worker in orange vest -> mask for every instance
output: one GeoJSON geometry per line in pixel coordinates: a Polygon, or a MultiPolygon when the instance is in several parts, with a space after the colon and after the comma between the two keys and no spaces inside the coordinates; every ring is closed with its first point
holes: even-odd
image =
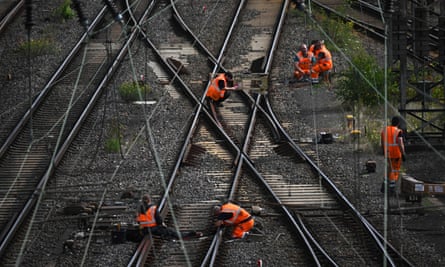
{"type": "Polygon", "coordinates": [[[315,58],[312,52],[308,50],[307,46],[306,44],[302,44],[299,49],[294,58],[294,75],[298,82],[299,81],[308,81],[311,73],[311,69],[312,65],[316,62],[315,58]]]}
{"type": "Polygon", "coordinates": [[[333,68],[332,56],[330,52],[326,47],[324,44],[324,41],[320,40],[315,40],[309,49],[314,55],[316,61],[311,70],[311,79],[313,83],[318,83],[319,81],[319,75],[321,74],[325,75],[324,74],[329,71],[333,68]]]}
{"type": "Polygon", "coordinates": [[[253,228],[254,224],[254,218],[245,209],[234,203],[230,202],[227,202],[222,205],[215,206],[214,211],[216,218],[215,224],[217,227],[222,226],[232,226],[233,228],[231,237],[234,239],[240,239],[245,237],[248,232],[253,228]]]}
{"type": "Polygon", "coordinates": [[[233,80],[233,75],[231,72],[229,72],[219,74],[214,78],[213,78],[206,94],[206,97],[211,101],[217,105],[221,107],[221,103],[227,99],[230,95],[230,91],[237,90],[239,86],[233,86],[234,81],[233,80]]]}
{"type": "MultiPolygon", "coordinates": [[[[387,171],[389,183],[389,188],[390,192],[395,192],[396,183],[398,180],[402,161],[405,161],[405,149],[403,139],[403,131],[399,127],[401,120],[399,116],[394,116],[391,120],[391,125],[382,130],[381,135],[381,145],[385,158],[387,158],[387,171]]],[[[384,188],[386,179],[382,185],[381,191],[384,192],[384,188]]]]}
{"type": "Polygon", "coordinates": [[[201,232],[191,231],[179,232],[179,233],[175,230],[167,227],[163,221],[160,215],[156,205],[152,204],[150,196],[146,193],[142,198],[140,205],[138,206],[137,215],[136,219],[139,224],[141,229],[143,229],[143,233],[146,234],[150,233],[155,236],[158,236],[165,239],[174,239],[194,237],[200,237],[203,235],[201,232]]]}

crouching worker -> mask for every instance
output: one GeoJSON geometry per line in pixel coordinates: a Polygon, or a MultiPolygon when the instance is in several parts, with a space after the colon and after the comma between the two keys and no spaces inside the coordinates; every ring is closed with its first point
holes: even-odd
{"type": "Polygon", "coordinates": [[[304,82],[308,81],[311,74],[311,67],[316,61],[314,56],[312,52],[308,51],[306,44],[302,44],[299,49],[299,51],[295,54],[294,61],[294,76],[297,80],[298,81],[304,81],[304,82]]]}
{"type": "Polygon", "coordinates": [[[230,95],[230,91],[233,91],[238,89],[238,85],[234,86],[233,75],[230,71],[225,73],[218,74],[215,78],[213,78],[206,94],[207,100],[211,101],[217,105],[217,106],[221,106],[221,103],[227,99],[230,95]]]}
{"type": "Polygon", "coordinates": [[[329,50],[327,49],[322,40],[316,40],[311,46],[309,50],[312,51],[316,60],[315,64],[312,67],[311,78],[313,83],[318,83],[319,81],[319,76],[320,74],[324,75],[326,79],[329,79],[328,75],[329,71],[333,68],[333,65],[332,56],[329,50]]]}
{"type": "Polygon", "coordinates": [[[245,237],[248,232],[253,228],[254,224],[254,220],[250,213],[243,208],[236,204],[229,202],[221,205],[214,206],[214,212],[217,221],[215,223],[216,227],[223,226],[232,226],[233,228],[231,237],[234,239],[240,239],[245,237]]]}
{"type": "Polygon", "coordinates": [[[157,236],[164,239],[176,239],[194,237],[201,237],[203,233],[194,231],[178,232],[174,229],[166,227],[160,215],[156,205],[152,204],[150,196],[146,193],[142,198],[142,200],[137,211],[137,221],[143,231],[144,236],[150,232],[153,236],[157,236]]]}

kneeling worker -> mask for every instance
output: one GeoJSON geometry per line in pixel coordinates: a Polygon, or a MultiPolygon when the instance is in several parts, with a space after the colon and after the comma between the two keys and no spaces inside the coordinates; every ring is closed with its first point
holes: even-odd
{"type": "Polygon", "coordinates": [[[223,226],[233,226],[232,238],[237,239],[244,238],[248,232],[253,228],[254,224],[254,220],[252,216],[243,208],[236,204],[228,202],[220,206],[219,205],[214,207],[214,212],[217,220],[215,223],[216,227],[223,226]]]}
{"type": "Polygon", "coordinates": [[[203,233],[194,231],[180,232],[178,233],[176,230],[166,227],[160,215],[156,205],[152,204],[150,196],[146,194],[142,197],[142,201],[139,206],[137,212],[137,220],[140,226],[143,230],[144,234],[151,232],[152,235],[161,237],[162,238],[170,238],[175,239],[193,237],[201,237],[203,233]]]}
{"type": "Polygon", "coordinates": [[[231,72],[228,72],[219,74],[214,78],[213,78],[206,94],[206,96],[209,100],[214,102],[217,105],[219,105],[224,101],[230,96],[230,92],[228,91],[233,91],[238,89],[238,86],[233,86],[233,76],[231,72]]]}

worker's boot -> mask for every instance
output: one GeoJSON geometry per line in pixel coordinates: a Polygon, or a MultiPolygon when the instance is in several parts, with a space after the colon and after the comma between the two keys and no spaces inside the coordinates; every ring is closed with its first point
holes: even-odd
{"type": "Polygon", "coordinates": [[[319,74],[315,72],[311,72],[311,80],[312,84],[316,84],[319,83],[319,74]]]}
{"type": "Polygon", "coordinates": [[[396,193],[396,186],[395,181],[390,181],[389,188],[389,193],[394,194],[396,193]]]}

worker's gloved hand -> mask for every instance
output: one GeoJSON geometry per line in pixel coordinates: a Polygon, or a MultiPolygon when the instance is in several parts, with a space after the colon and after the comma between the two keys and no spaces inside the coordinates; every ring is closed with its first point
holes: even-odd
{"type": "Polygon", "coordinates": [[[234,86],[235,91],[236,90],[240,87],[239,86],[238,84],[234,86]]]}
{"type": "Polygon", "coordinates": [[[404,154],[402,154],[402,161],[405,162],[406,160],[406,155],[404,154]]]}

